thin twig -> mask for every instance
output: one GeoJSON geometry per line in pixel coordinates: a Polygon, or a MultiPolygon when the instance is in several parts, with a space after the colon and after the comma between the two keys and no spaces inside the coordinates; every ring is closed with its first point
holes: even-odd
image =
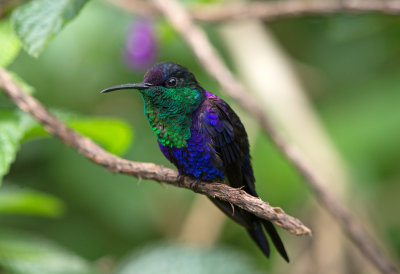
{"type": "Polygon", "coordinates": [[[59,138],[66,144],[74,148],[81,154],[95,163],[104,167],[110,171],[115,173],[119,173],[145,179],[149,179],[179,187],[190,189],[198,193],[217,198],[227,201],[240,207],[245,210],[254,214],[261,218],[270,220],[281,227],[296,235],[311,235],[311,230],[301,223],[301,221],[288,215],[280,207],[273,207],[259,198],[250,195],[240,189],[233,188],[221,183],[216,183],[198,182],[187,177],[180,179],[178,175],[177,171],[151,163],[134,162],[123,159],[109,153],[89,139],[80,135],[56,118],[42,105],[33,97],[21,91],[21,90],[4,69],[0,68],[0,86],[16,105],[24,111],[30,114],[39,122],[40,122],[49,133],[59,138]]]}
{"type": "Polygon", "coordinates": [[[105,0],[108,2],[127,11],[144,16],[155,15],[159,13],[157,9],[152,5],[149,2],[141,0],[105,0]]]}
{"type": "Polygon", "coordinates": [[[250,96],[245,90],[243,85],[237,81],[231,72],[224,63],[221,57],[212,45],[204,31],[194,23],[188,12],[175,0],[152,0],[156,7],[164,14],[166,18],[183,37],[196,55],[203,66],[213,78],[215,78],[226,94],[230,96],[245,110],[254,116],[260,126],[270,137],[281,152],[304,178],[320,202],[336,219],[352,241],[367,258],[383,273],[398,273],[394,265],[379,251],[371,237],[364,231],[363,227],[355,218],[347,208],[324,187],[324,179],[320,177],[319,173],[303,154],[292,144],[286,141],[278,132],[274,125],[264,113],[262,108],[255,99],[250,96]]]}
{"type": "MultiPolygon", "coordinates": [[[[322,15],[352,13],[379,13],[391,15],[400,14],[400,0],[303,0],[290,0],[288,1],[272,1],[236,2],[234,1],[221,4],[215,4],[199,5],[192,9],[190,13],[193,19],[203,22],[217,22],[229,20],[246,19],[260,19],[266,21],[271,21],[288,18],[310,15],[322,15]]],[[[107,1],[128,11],[144,15],[154,15],[159,14],[159,9],[147,1],[137,0],[107,0],[107,1]]]]}

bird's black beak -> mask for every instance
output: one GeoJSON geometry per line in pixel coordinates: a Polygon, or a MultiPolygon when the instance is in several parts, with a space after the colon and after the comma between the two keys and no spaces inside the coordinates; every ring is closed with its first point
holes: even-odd
{"type": "Polygon", "coordinates": [[[146,83],[135,83],[133,84],[127,84],[110,87],[101,91],[101,93],[105,93],[110,92],[115,90],[128,89],[135,89],[140,90],[148,88],[152,86],[152,84],[146,83]]]}

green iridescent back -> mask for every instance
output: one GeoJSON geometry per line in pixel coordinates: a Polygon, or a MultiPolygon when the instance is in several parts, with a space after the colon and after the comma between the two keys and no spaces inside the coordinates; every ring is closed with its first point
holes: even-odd
{"type": "Polygon", "coordinates": [[[201,103],[204,97],[203,91],[198,89],[192,89],[188,87],[167,88],[161,87],[155,87],[140,91],[145,103],[144,111],[152,129],[156,135],[160,143],[165,146],[180,148],[186,146],[186,142],[191,136],[190,130],[192,122],[192,112],[197,109],[201,103]]]}

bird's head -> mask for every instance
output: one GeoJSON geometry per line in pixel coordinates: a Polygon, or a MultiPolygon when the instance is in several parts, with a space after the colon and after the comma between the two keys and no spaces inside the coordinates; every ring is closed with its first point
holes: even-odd
{"type": "Polygon", "coordinates": [[[173,147],[182,147],[191,136],[190,129],[192,122],[192,113],[198,108],[205,98],[205,92],[197,82],[193,74],[184,67],[170,62],[156,64],[146,73],[142,82],[138,83],[121,85],[108,88],[102,91],[102,93],[123,89],[134,89],[139,90],[143,98],[145,105],[145,114],[160,143],[173,147]]]}
{"type": "Polygon", "coordinates": [[[196,109],[201,101],[204,99],[204,92],[197,82],[193,74],[185,67],[169,62],[166,62],[157,64],[147,71],[142,82],[138,83],[128,84],[111,87],[103,90],[102,93],[123,89],[137,89],[142,95],[147,108],[167,108],[181,112],[178,110],[189,109],[196,109]]]}

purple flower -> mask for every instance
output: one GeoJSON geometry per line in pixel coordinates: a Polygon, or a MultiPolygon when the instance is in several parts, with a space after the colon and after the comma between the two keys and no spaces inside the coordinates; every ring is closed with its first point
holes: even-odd
{"type": "Polygon", "coordinates": [[[138,70],[145,70],[155,61],[157,53],[157,43],[155,35],[152,21],[143,18],[141,19],[135,19],[132,24],[131,28],[126,41],[125,50],[125,60],[128,66],[138,70]]]}

